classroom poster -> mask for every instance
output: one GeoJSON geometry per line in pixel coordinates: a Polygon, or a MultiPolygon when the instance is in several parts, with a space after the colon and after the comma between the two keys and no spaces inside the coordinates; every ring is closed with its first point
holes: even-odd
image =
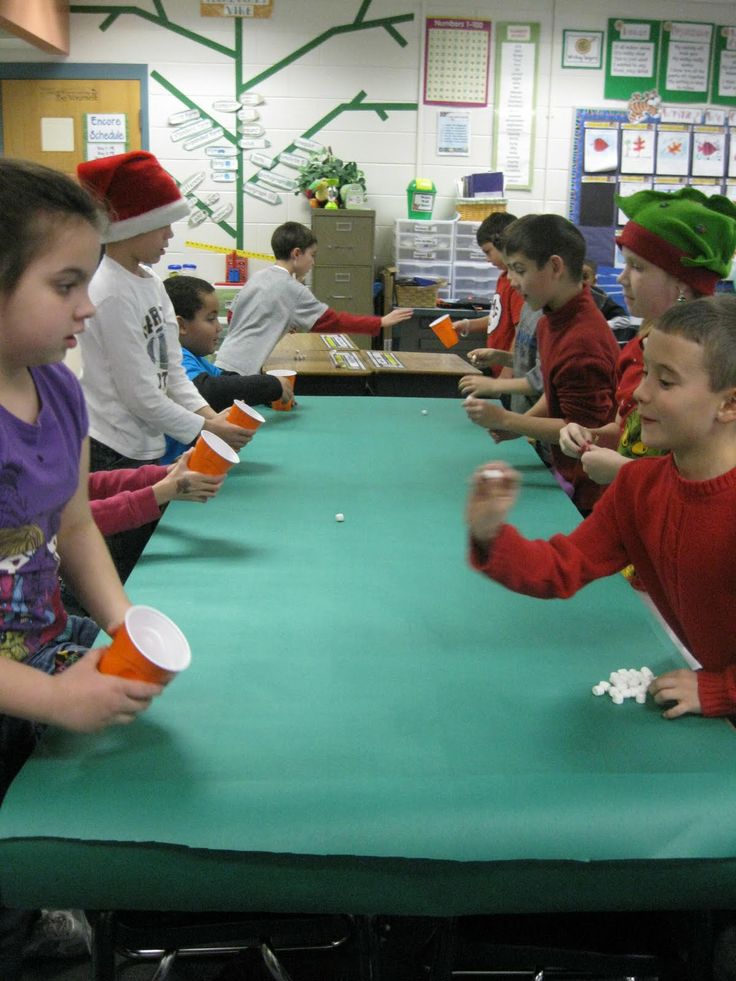
{"type": "Polygon", "coordinates": [[[659,71],[658,88],[662,100],[666,102],[707,102],[710,94],[710,70],[714,31],[713,24],[696,22],[666,21],[662,24],[662,46],[659,71]]]}
{"type": "Polygon", "coordinates": [[[608,22],[605,88],[605,99],[628,100],[632,92],[650,90],[657,87],[657,60],[661,29],[659,21],[651,20],[611,18],[608,22]]]}
{"type": "Polygon", "coordinates": [[[583,168],[586,173],[601,173],[618,169],[619,157],[619,132],[617,127],[611,127],[603,125],[592,124],[585,128],[584,141],[584,161],[583,168]]]}
{"type": "Polygon", "coordinates": [[[689,128],[682,126],[676,126],[664,127],[660,125],[657,131],[656,164],[656,175],[686,176],[689,174],[690,162],[691,134],[689,128]]]}
{"type": "Polygon", "coordinates": [[[693,154],[691,174],[695,177],[723,177],[726,169],[726,130],[722,127],[709,127],[703,126],[693,128],[693,154]]]}
{"type": "Polygon", "coordinates": [[[623,124],[622,130],[621,172],[628,174],[650,174],[654,173],[655,149],[655,127],[650,124],[623,124]]]}
{"type": "Polygon", "coordinates": [[[720,26],[716,28],[715,39],[714,67],[711,97],[711,103],[736,106],[736,26],[720,26]]]}
{"type": "Polygon", "coordinates": [[[488,103],[488,79],[490,60],[491,21],[487,20],[444,17],[427,17],[425,31],[425,53],[424,104],[485,107],[488,103]]]}
{"type": "Polygon", "coordinates": [[[538,59],[539,23],[502,23],[497,25],[495,58],[496,74],[496,98],[495,102],[496,124],[494,128],[494,170],[503,172],[505,188],[526,190],[531,188],[533,167],[534,139],[535,97],[538,59]]]}
{"type": "Polygon", "coordinates": [[[470,112],[466,110],[440,110],[437,115],[437,154],[443,156],[470,156],[470,112]]]}

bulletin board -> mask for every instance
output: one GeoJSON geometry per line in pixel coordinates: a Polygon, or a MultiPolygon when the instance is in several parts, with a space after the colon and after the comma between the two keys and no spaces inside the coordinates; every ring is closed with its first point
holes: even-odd
{"type": "Polygon", "coordinates": [[[651,189],[668,192],[687,186],[695,187],[707,195],[724,194],[736,203],[736,111],[691,109],[686,113],[664,108],[661,116],[632,123],[627,112],[622,110],[576,109],[571,173],[569,219],[579,227],[587,242],[589,255],[602,265],[615,265],[614,231],[627,220],[614,201],[617,195],[629,196],[639,190],[651,189]]]}

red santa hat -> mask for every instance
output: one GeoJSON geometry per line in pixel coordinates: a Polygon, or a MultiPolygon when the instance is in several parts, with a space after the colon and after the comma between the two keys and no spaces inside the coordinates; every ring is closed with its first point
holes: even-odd
{"type": "Polygon", "coordinates": [[[189,215],[189,206],[183,198],[175,182],[162,167],[154,155],[145,151],[134,151],[80,163],[77,168],[78,178],[85,187],[106,205],[110,214],[108,227],[103,235],[103,243],[113,243],[161,228],[189,215]]]}

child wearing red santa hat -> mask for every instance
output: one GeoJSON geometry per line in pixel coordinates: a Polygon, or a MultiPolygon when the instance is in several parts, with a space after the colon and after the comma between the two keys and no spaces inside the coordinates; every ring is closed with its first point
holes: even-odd
{"type": "MultiPolygon", "coordinates": [[[[90,286],[90,296],[96,309],[81,337],[82,381],[90,418],[91,467],[92,471],[134,467],[157,461],[164,454],[166,433],[185,444],[191,443],[203,428],[218,434],[237,451],[250,438],[246,431],[225,421],[227,410],[218,414],[207,404],[183,370],[176,317],[162,282],[150,267],[161,259],[173,234],[172,223],[187,216],[189,209],[175,182],[153,155],[142,150],[84,162],[76,168],[81,183],[103,203],[110,217],[103,238],[105,253],[90,286]]],[[[155,525],[148,526],[109,537],[108,544],[122,579],[127,578],[155,525]]]]}

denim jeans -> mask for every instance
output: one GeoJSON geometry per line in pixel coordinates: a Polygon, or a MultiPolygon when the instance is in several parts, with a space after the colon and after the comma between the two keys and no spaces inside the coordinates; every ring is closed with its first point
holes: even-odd
{"type": "MultiPolygon", "coordinates": [[[[88,618],[73,617],[68,618],[66,627],[62,634],[27,659],[24,663],[48,674],[60,673],[80,658],[93,644],[99,630],[98,625],[88,618]]],[[[11,782],[35,747],[45,728],[42,724],[0,714],[0,802],[4,796],[11,782]]],[[[19,981],[21,974],[22,955],[24,944],[36,915],[35,911],[4,908],[0,895],[0,980],[5,981],[19,981]]]]}

